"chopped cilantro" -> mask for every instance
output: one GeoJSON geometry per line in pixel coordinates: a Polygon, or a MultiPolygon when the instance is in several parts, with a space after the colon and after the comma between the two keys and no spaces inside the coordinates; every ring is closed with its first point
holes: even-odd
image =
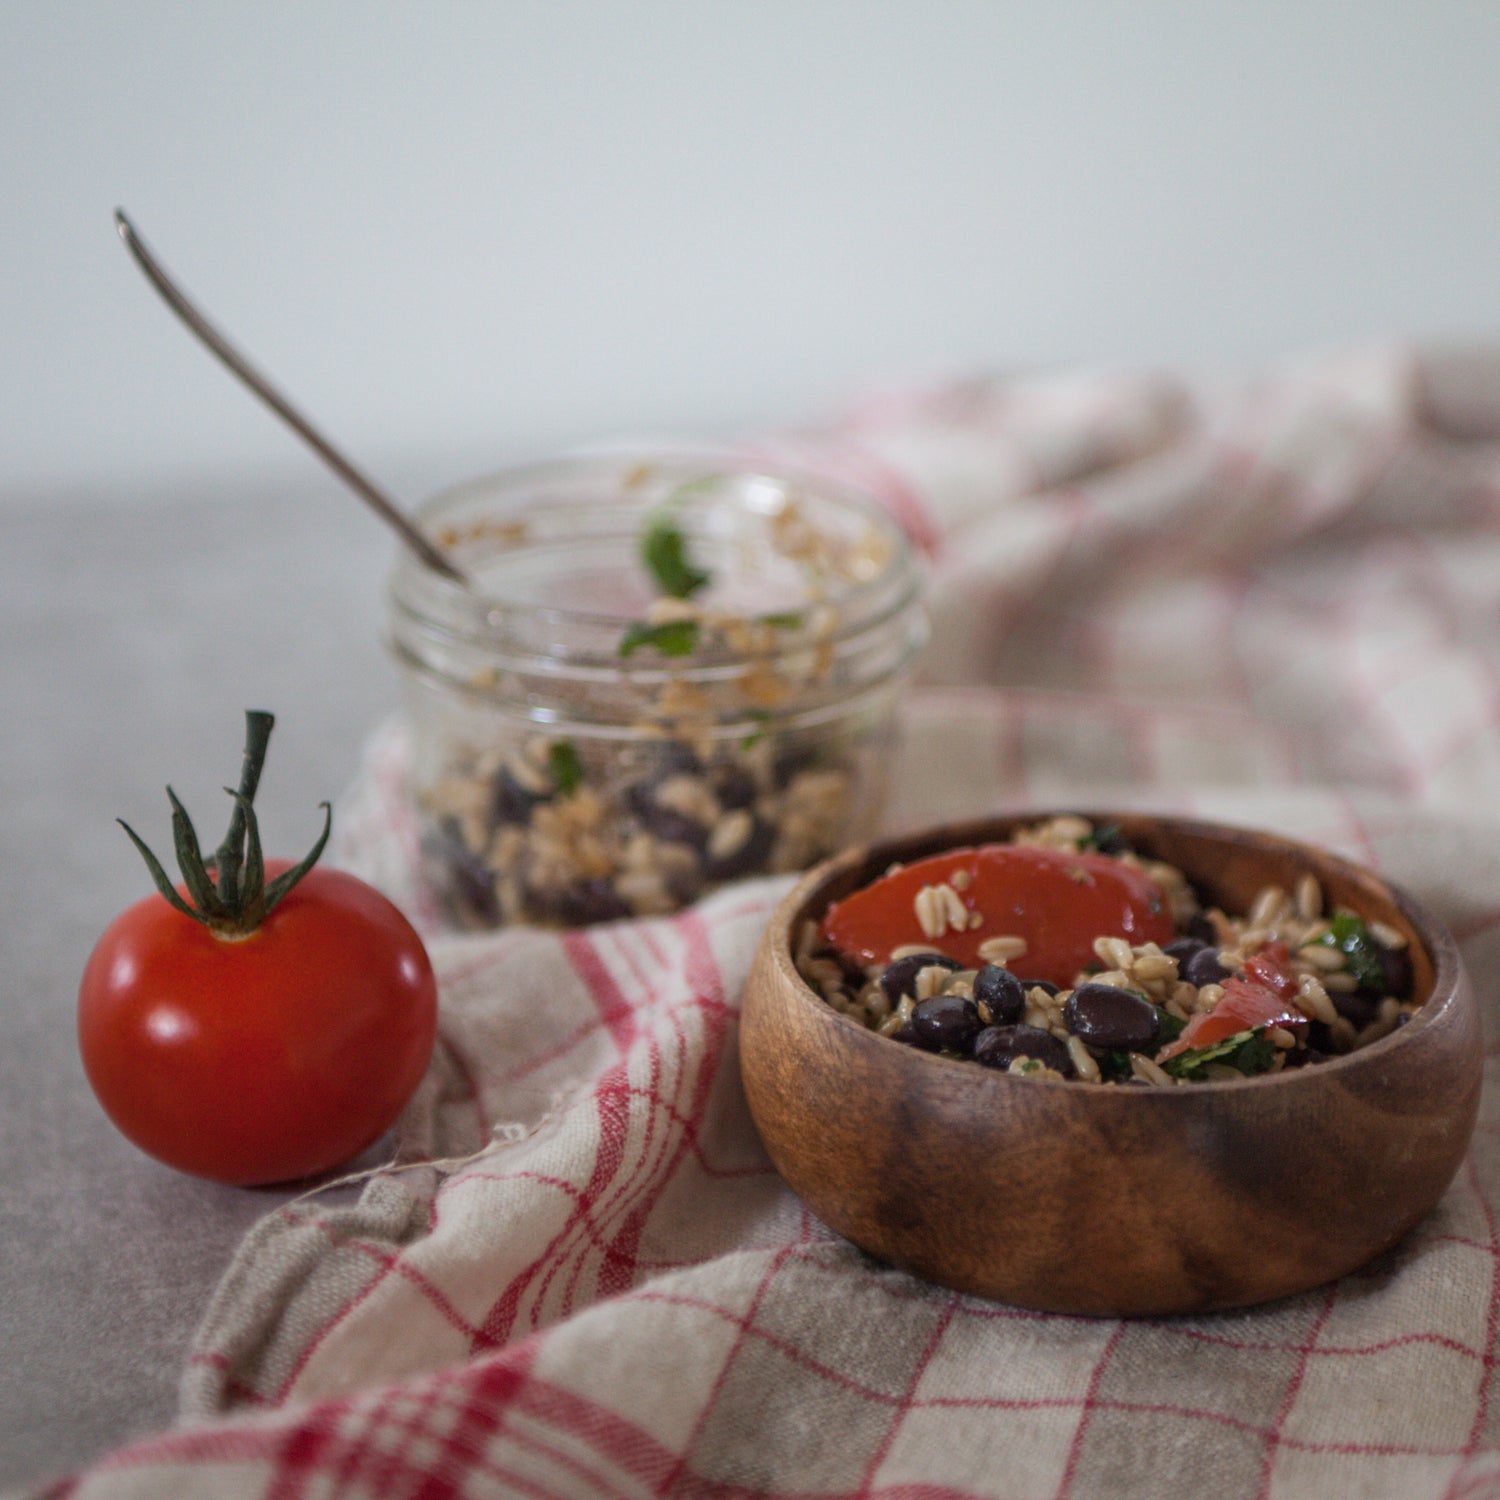
{"type": "Polygon", "coordinates": [[[1278,1050],[1261,1030],[1254,1033],[1232,1053],[1228,1054],[1222,1060],[1247,1076],[1252,1076],[1269,1070],[1278,1050]]]}
{"type": "Polygon", "coordinates": [[[649,519],[641,536],[639,547],[641,560],[662,594],[686,600],[709,583],[710,575],[693,564],[688,555],[686,537],[676,522],[669,514],[658,513],[649,519]]]}
{"type": "Polygon", "coordinates": [[[1185,1051],[1161,1064],[1165,1071],[1177,1077],[1192,1078],[1199,1076],[1205,1064],[1215,1062],[1229,1066],[1248,1076],[1264,1072],[1270,1068],[1277,1049],[1265,1037],[1262,1031],[1244,1031],[1209,1046],[1185,1051]]]}
{"type": "Polygon", "coordinates": [[[1099,825],[1080,842],[1083,849],[1092,849],[1108,855],[1118,855],[1129,851],[1129,845],[1123,837],[1120,825],[1114,822],[1099,825]]]}
{"type": "Polygon", "coordinates": [[[576,747],[570,739],[552,741],[548,754],[548,762],[553,781],[559,793],[565,796],[570,795],[582,784],[584,773],[576,747]]]}
{"type": "Polygon", "coordinates": [[[697,647],[700,631],[699,623],[695,620],[676,620],[653,625],[645,622],[637,622],[630,625],[623,635],[618,649],[620,657],[628,657],[643,647],[651,647],[664,655],[673,657],[690,655],[697,647]]]}
{"type": "Polygon", "coordinates": [[[804,622],[804,616],[799,612],[792,611],[768,614],[760,617],[762,623],[777,629],[793,630],[800,629],[804,622]]]}
{"type": "Polygon", "coordinates": [[[1247,1031],[1210,1046],[1183,1051],[1161,1064],[1164,1070],[1174,1076],[1187,1077],[1198,1073],[1206,1063],[1224,1059],[1244,1041],[1252,1038],[1253,1033],[1247,1031]]]}
{"type": "Polygon", "coordinates": [[[1384,969],[1380,961],[1378,945],[1363,920],[1351,911],[1342,908],[1334,915],[1329,931],[1318,940],[1321,945],[1335,948],[1346,956],[1345,968],[1363,990],[1383,992],[1385,985],[1384,969]]]}
{"type": "Polygon", "coordinates": [[[1159,1039],[1161,1044],[1165,1045],[1175,1040],[1181,1034],[1187,1023],[1183,1020],[1165,1009],[1158,1007],[1157,1011],[1160,1023],[1159,1039]]]}
{"type": "Polygon", "coordinates": [[[757,727],[740,740],[739,747],[742,752],[751,750],[765,738],[772,715],[767,710],[749,710],[749,716],[756,721],[757,727]]]}

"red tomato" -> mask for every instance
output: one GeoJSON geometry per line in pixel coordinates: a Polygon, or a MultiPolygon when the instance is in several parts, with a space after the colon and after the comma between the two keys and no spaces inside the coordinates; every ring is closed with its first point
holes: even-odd
{"type": "Polygon", "coordinates": [[[1288,967],[1290,956],[1286,944],[1278,941],[1270,943],[1245,961],[1244,968],[1246,975],[1269,990],[1280,999],[1289,1000],[1298,993],[1299,979],[1288,967]]]}
{"type": "Polygon", "coordinates": [[[1210,1012],[1194,1015],[1176,1039],[1156,1055],[1159,1064],[1184,1051],[1211,1046],[1243,1032],[1276,1026],[1299,1031],[1306,1030],[1307,1018],[1290,1000],[1299,987],[1296,978],[1283,966],[1288,954],[1284,944],[1272,944],[1246,961],[1247,976],[1234,976],[1223,983],[1224,995],[1210,1012]]]}
{"type": "Polygon", "coordinates": [[[822,936],[830,945],[863,965],[888,962],[893,948],[926,943],[969,968],[980,964],[979,945],[987,938],[1010,934],[1027,940],[1027,953],[1010,965],[1017,974],[1070,987],[1080,969],[1098,965],[1092,940],[1105,935],[1124,937],[1134,944],[1170,941],[1176,932],[1158,887],[1143,872],[1097,852],[1076,854],[1025,845],[991,845],[955,850],[910,864],[833,905],[822,921],[822,936]],[[923,885],[953,887],[967,913],[979,913],[983,920],[976,926],[929,939],[916,915],[915,900],[923,885]]]}
{"type": "Polygon", "coordinates": [[[106,930],[89,958],[80,987],[78,1039],[89,1082],[114,1125],[144,1151],[180,1170],[227,1183],[260,1184],[303,1178],[339,1165],[375,1141],[390,1125],[424,1074],[436,1036],[436,983],[424,946],[404,916],[380,893],[348,873],[317,867],[309,871],[256,930],[243,938],[223,939],[152,894],[125,911],[106,930]]]}

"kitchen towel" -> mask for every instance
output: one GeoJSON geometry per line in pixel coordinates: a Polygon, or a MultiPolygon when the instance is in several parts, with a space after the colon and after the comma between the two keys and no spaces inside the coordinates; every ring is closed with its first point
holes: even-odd
{"type": "MultiPolygon", "coordinates": [[[[1500,1498],[1500,1402],[1493,1389],[1500,1320],[1500,1117],[1490,1079],[1472,1152],[1438,1209],[1394,1251],[1337,1284],[1253,1310],[1141,1322],[1044,1315],[950,1293],[879,1264],[825,1230],[780,1181],[761,1149],[737,1079],[736,1028],[741,984],[782,879],[729,887],[678,916],[570,932],[447,933],[414,879],[415,833],[400,796],[404,743],[391,726],[378,732],[339,814],[339,861],[392,892],[424,930],[441,980],[441,1035],[433,1066],[398,1129],[399,1164],[350,1194],[317,1194],[273,1212],[244,1243],[206,1315],[184,1376],[182,1423],[44,1491],[89,1500],[128,1496],[947,1497],[1060,1500],[1217,1496],[1500,1498]]],[[[1377,349],[1322,356],[1242,385],[1112,373],[983,379],[875,396],[840,420],[756,447],[864,484],[897,514],[927,558],[934,638],[908,703],[886,822],[893,829],[995,809],[1100,804],[1202,815],[1290,832],[1380,867],[1452,925],[1473,973],[1492,1048],[1500,1014],[1500,354],[1377,349]]]]}

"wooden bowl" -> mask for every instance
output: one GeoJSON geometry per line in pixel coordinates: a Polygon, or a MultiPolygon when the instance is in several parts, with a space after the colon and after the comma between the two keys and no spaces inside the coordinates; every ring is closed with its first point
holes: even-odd
{"type": "Polygon", "coordinates": [[[1138,851],[1181,867],[1208,904],[1241,913],[1266,883],[1290,890],[1304,871],[1317,876],[1327,900],[1388,923],[1408,938],[1420,1010],[1404,1028],[1354,1054],[1291,1072],[1177,1087],[1126,1088],[1016,1077],[893,1042],[835,1011],[798,977],[792,947],[804,921],[901,861],[999,839],[1045,813],[964,823],[846,852],[811,871],[780,904],[764,937],[745,993],[741,1040],[743,1076],[750,1107],[772,1159],[788,1183],[827,1225],[868,1252],[940,1285],[1029,1308],[1081,1314],[1154,1315],[1237,1307],[1291,1294],[1342,1276],[1393,1245],[1433,1207],[1458,1170],[1476,1121],[1482,1061],[1481,1027],[1455,941],[1416,902],[1369,871],[1322,850],[1264,833],[1175,818],[1084,812],[1097,823],[1114,822],[1138,851]]]}

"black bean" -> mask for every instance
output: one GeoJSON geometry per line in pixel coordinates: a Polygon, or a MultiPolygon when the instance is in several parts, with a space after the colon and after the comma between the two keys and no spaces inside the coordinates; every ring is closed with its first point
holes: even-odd
{"type": "Polygon", "coordinates": [[[1327,1055],[1315,1048],[1300,1046],[1287,1051],[1284,1055],[1285,1059],[1284,1068],[1289,1069],[1319,1065],[1329,1060],[1327,1055]]]}
{"type": "Polygon", "coordinates": [[[550,915],[569,925],[580,926],[621,919],[632,915],[630,907],[607,880],[595,878],[575,882],[561,892],[547,904],[550,908],[550,915]]]}
{"type": "Polygon", "coordinates": [[[983,1028],[975,1002],[961,995],[942,995],[917,1003],[911,1014],[910,1023],[917,1036],[919,1045],[931,1050],[945,1050],[966,1054],[970,1051],[975,1037],[983,1028]]]}
{"type": "Polygon", "coordinates": [[[673,809],[653,805],[649,813],[640,815],[641,824],[657,838],[665,842],[685,844],[699,851],[705,847],[708,839],[708,830],[696,820],[673,809]]]}
{"type": "Polygon", "coordinates": [[[1413,978],[1410,957],[1405,949],[1389,949],[1377,941],[1375,945],[1382,972],[1383,994],[1402,999],[1409,998],[1413,978]]]}
{"type": "Polygon", "coordinates": [[[844,986],[852,993],[856,994],[863,989],[869,977],[865,970],[856,960],[836,949],[821,946],[812,954],[814,958],[830,961],[840,969],[844,986]]]}
{"type": "Polygon", "coordinates": [[[665,842],[682,843],[700,851],[706,846],[709,831],[696,820],[672,808],[660,805],[655,799],[655,785],[651,783],[634,783],[624,792],[624,801],[644,829],[665,842]]]}
{"type": "Polygon", "coordinates": [[[1180,966],[1195,955],[1211,945],[1200,937],[1184,936],[1171,941],[1163,947],[1163,952],[1177,960],[1180,966]]]}
{"type": "Polygon", "coordinates": [[[1070,1031],[1088,1045],[1108,1049],[1140,1052],[1152,1049],[1160,1036],[1160,1014],[1151,1003],[1135,993],[1103,983],[1087,983],[1075,990],[1063,1006],[1064,1021],[1070,1031]]]}
{"type": "Polygon", "coordinates": [[[1231,971],[1220,962],[1220,949],[1205,947],[1189,958],[1180,970],[1182,979],[1200,988],[1211,983],[1220,983],[1230,977],[1231,971]]]}
{"type": "Polygon", "coordinates": [[[1033,1058],[1066,1077],[1073,1074],[1074,1066],[1066,1045],[1047,1031],[1026,1025],[989,1027],[979,1033],[973,1044],[973,1058],[984,1066],[1004,1070],[1015,1058],[1026,1057],[1033,1058]]]}
{"type": "Polygon", "coordinates": [[[663,874],[667,888],[673,899],[680,906],[690,905],[704,890],[705,878],[702,866],[696,863],[689,865],[679,865],[673,862],[664,869],[663,874]]]}
{"type": "Polygon", "coordinates": [[[812,746],[783,744],[775,755],[772,774],[775,785],[779,788],[784,788],[802,771],[812,769],[816,761],[816,753],[812,746]]]}
{"type": "Polygon", "coordinates": [[[1195,913],[1182,925],[1182,934],[1186,937],[1194,938],[1206,946],[1214,946],[1218,941],[1215,927],[1211,920],[1203,913],[1195,913]]]}
{"type": "Polygon", "coordinates": [[[1019,1021],[1025,1007],[1025,991],[1021,981],[1001,965],[987,964],[978,970],[973,983],[973,998],[988,1008],[993,1025],[1010,1025],[1019,1021]]]}
{"type": "MultiPolygon", "coordinates": [[[[621,796],[624,803],[653,832],[674,842],[695,842],[681,836],[682,826],[674,820],[684,816],[659,805],[656,800],[657,789],[666,781],[678,775],[702,775],[703,764],[689,745],[669,740],[660,742],[651,748],[647,771],[625,786],[621,796]],[[674,829],[675,833],[664,833],[657,827],[650,826],[654,820],[674,829]]],[[[687,819],[695,828],[699,827],[694,820],[687,819]]]]}
{"type": "Polygon", "coordinates": [[[920,1041],[917,1033],[909,1021],[890,1034],[892,1039],[907,1045],[920,1046],[920,1041]]]}
{"type": "Polygon", "coordinates": [[[622,788],[621,799],[626,808],[638,816],[644,811],[655,807],[655,790],[657,783],[653,778],[629,783],[622,788]]]}
{"type": "Polygon", "coordinates": [[[499,919],[499,908],[496,896],[494,873],[464,841],[457,820],[447,817],[427,839],[427,849],[441,867],[443,883],[449,898],[462,914],[486,925],[493,925],[499,919]]]}
{"type": "Polygon", "coordinates": [[[709,778],[709,783],[723,808],[730,810],[752,807],[759,794],[759,787],[754,777],[744,767],[731,763],[721,763],[712,768],[709,778]]]}
{"type": "Polygon", "coordinates": [[[538,804],[549,800],[550,793],[537,793],[523,786],[507,767],[502,766],[493,779],[492,818],[497,825],[511,824],[524,825],[529,821],[532,811],[538,804]]]}
{"type": "Polygon", "coordinates": [[[724,881],[751,874],[764,868],[776,839],[776,831],[773,825],[758,816],[753,816],[751,830],[745,841],[736,849],[717,859],[710,857],[705,860],[704,873],[710,881],[724,881]]]}
{"type": "Polygon", "coordinates": [[[1331,992],[1329,996],[1337,1013],[1352,1024],[1356,1030],[1361,1030],[1374,1020],[1378,1012],[1377,1001],[1369,995],[1357,992],[1351,993],[1331,992]]]}
{"type": "Polygon", "coordinates": [[[894,1007],[905,994],[915,997],[915,982],[917,974],[925,967],[937,966],[956,971],[961,966],[938,952],[909,955],[892,961],[880,975],[879,983],[887,998],[894,1007]]]}
{"type": "Polygon", "coordinates": [[[1019,981],[1024,992],[1028,992],[1035,987],[1041,989],[1050,996],[1056,996],[1059,992],[1059,986],[1051,981],[1035,978],[1023,978],[1019,981]]]}
{"type": "Polygon", "coordinates": [[[678,774],[700,774],[703,768],[701,760],[691,746],[679,741],[669,740],[660,743],[652,757],[653,767],[649,781],[658,782],[678,774]]]}

